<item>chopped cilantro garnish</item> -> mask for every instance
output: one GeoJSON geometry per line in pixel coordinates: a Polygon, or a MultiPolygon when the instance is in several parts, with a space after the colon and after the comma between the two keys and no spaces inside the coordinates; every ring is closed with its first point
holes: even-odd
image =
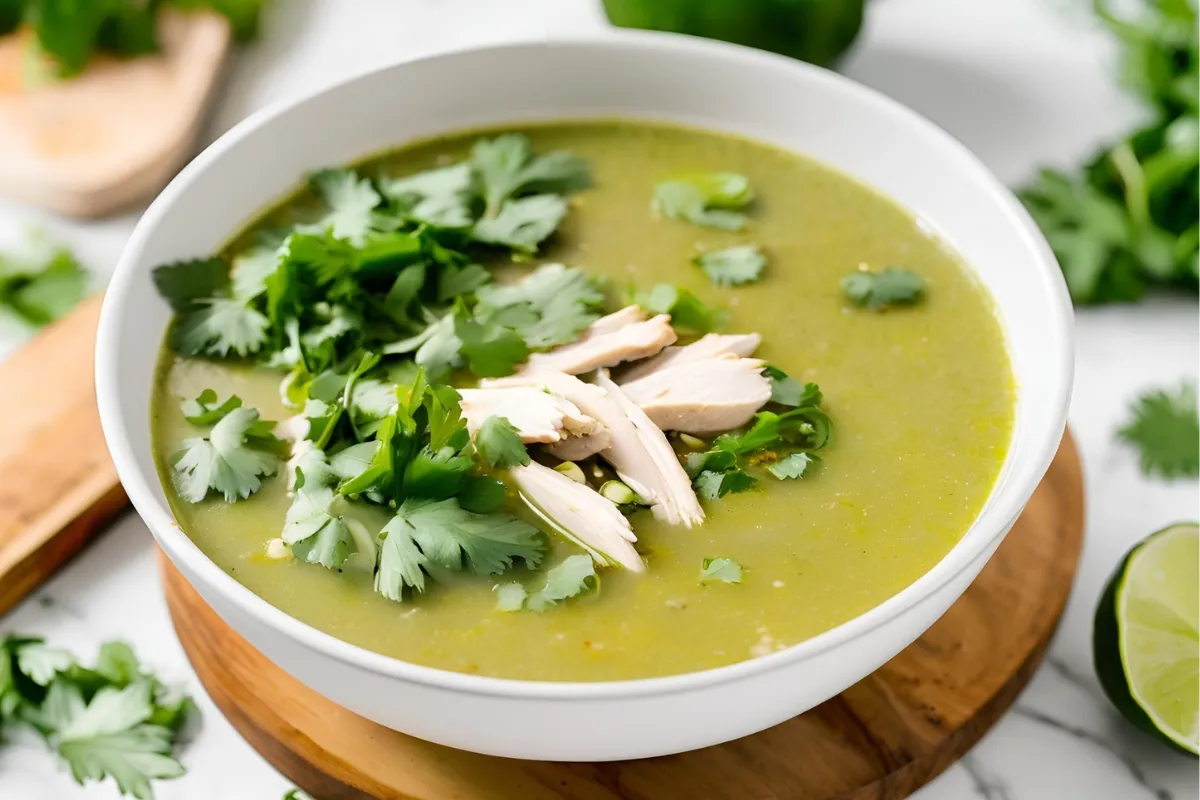
{"type": "Polygon", "coordinates": [[[505,203],[523,195],[541,194],[561,195],[587,187],[590,183],[589,169],[584,161],[568,153],[559,151],[540,156],[535,156],[528,138],[519,134],[508,134],[478,141],[471,151],[471,167],[481,186],[485,206],[484,219],[501,217],[505,203]]]}
{"type": "Polygon", "coordinates": [[[671,219],[686,220],[698,225],[728,230],[739,230],[745,225],[746,217],[741,211],[754,199],[754,193],[746,176],[733,173],[707,173],[683,176],[660,183],[656,186],[652,206],[654,210],[671,219]]]}
{"type": "Polygon", "coordinates": [[[722,249],[708,251],[695,258],[694,263],[718,286],[738,286],[758,280],[768,261],[757,245],[739,245],[722,249]]]}
{"type": "Polygon", "coordinates": [[[234,409],[241,407],[243,401],[236,395],[232,395],[222,402],[218,402],[218,397],[215,391],[211,389],[204,389],[198,397],[182,399],[180,407],[182,412],[189,423],[199,426],[211,425],[218,422],[234,409]]]}
{"type": "Polygon", "coordinates": [[[739,562],[729,558],[720,557],[716,558],[704,558],[699,578],[701,583],[720,582],[735,584],[741,582],[743,574],[743,568],[739,562]]]}
{"type": "Polygon", "coordinates": [[[757,486],[757,480],[746,472],[735,467],[726,471],[704,470],[695,477],[693,485],[698,495],[703,499],[714,500],[731,493],[735,493],[749,490],[757,486]]]}
{"type": "Polygon", "coordinates": [[[336,238],[346,240],[360,247],[364,243],[368,232],[375,226],[375,211],[382,199],[369,180],[361,177],[353,169],[321,170],[311,177],[310,183],[315,193],[324,201],[327,212],[320,220],[310,226],[302,226],[299,230],[306,230],[310,227],[317,233],[329,232],[336,238]]]}
{"type": "Polygon", "coordinates": [[[1165,478],[1196,477],[1200,474],[1200,423],[1197,411],[1197,392],[1195,384],[1186,382],[1174,391],[1160,389],[1145,393],[1132,405],[1130,421],[1118,431],[1119,437],[1139,449],[1141,470],[1145,475],[1165,478]]]}
{"type": "Polygon", "coordinates": [[[526,359],[530,350],[525,341],[517,331],[493,321],[481,322],[459,314],[454,319],[454,333],[460,343],[459,350],[471,372],[481,377],[499,377],[511,374],[516,364],[526,359]]]}
{"type": "Polygon", "coordinates": [[[539,612],[544,611],[563,601],[595,589],[599,584],[599,577],[596,573],[591,555],[575,555],[567,558],[546,572],[546,581],[542,588],[531,594],[520,583],[510,583],[496,587],[498,601],[497,609],[503,611],[515,611],[525,609],[539,612]]]}
{"type": "Polygon", "coordinates": [[[795,407],[810,405],[820,405],[823,399],[817,384],[811,382],[802,384],[797,381],[775,366],[768,365],[763,370],[762,374],[768,378],[771,384],[772,392],[771,401],[784,406],[795,407]]]}
{"type": "Polygon", "coordinates": [[[923,296],[925,291],[925,281],[921,276],[909,270],[898,267],[888,267],[879,272],[873,272],[865,269],[850,273],[842,278],[841,285],[845,297],[852,305],[874,311],[879,311],[896,306],[908,306],[916,304],[923,296]]]}
{"type": "Polygon", "coordinates": [[[273,475],[278,467],[278,458],[274,451],[279,442],[271,431],[271,424],[260,420],[258,410],[240,407],[232,410],[214,426],[208,437],[184,440],[182,449],[172,457],[172,476],[181,498],[193,503],[201,502],[211,489],[223,495],[228,502],[247,497],[261,487],[261,477],[273,475]]]}
{"type": "Polygon", "coordinates": [[[495,216],[481,218],[474,226],[472,234],[476,240],[484,243],[505,246],[521,253],[530,254],[536,253],[541,242],[552,234],[567,213],[567,202],[562,196],[545,194],[532,196],[504,202],[495,216]]]}
{"type": "Polygon", "coordinates": [[[795,452],[787,455],[775,462],[767,466],[768,471],[778,479],[794,479],[803,477],[807,469],[816,457],[806,452],[795,452]]]}
{"type": "Polygon", "coordinates": [[[296,471],[295,495],[286,515],[281,537],[292,549],[293,554],[300,559],[332,569],[339,569],[353,550],[353,541],[347,524],[334,507],[339,498],[333,488],[338,480],[338,474],[325,461],[324,454],[317,449],[306,453],[296,471]]]}
{"type": "Polygon", "coordinates": [[[45,644],[41,638],[11,635],[0,639],[0,725],[23,723],[38,731],[80,784],[112,777],[119,792],[144,800],[153,800],[152,780],[177,778],[185,772],[173,753],[183,726],[197,711],[191,699],[169,688],[143,670],[131,648],[120,641],[103,644],[93,667],[81,666],[70,652],[45,644]]]}
{"type": "Polygon", "coordinates": [[[478,288],[479,305],[475,309],[476,318],[503,322],[519,332],[531,348],[546,348],[575,341],[584,329],[598,318],[604,298],[595,281],[578,268],[566,268],[561,265],[551,264],[540,267],[519,283],[508,285],[489,285],[478,288]]]}
{"type": "Polygon", "coordinates": [[[779,387],[779,400],[773,396],[772,401],[782,406],[797,405],[785,411],[764,410],[757,413],[749,427],[741,432],[726,433],[716,438],[710,450],[687,454],[684,464],[697,492],[703,499],[714,500],[728,494],[754,488],[758,483],[751,470],[761,466],[779,480],[801,478],[816,459],[813,453],[827,445],[832,435],[832,421],[819,407],[823,397],[817,384],[799,385],[773,366],[763,370],[779,387]]]}
{"type": "Polygon", "coordinates": [[[691,290],[664,283],[655,285],[649,292],[636,294],[635,301],[652,314],[670,314],[672,326],[681,330],[697,333],[707,333],[721,327],[727,319],[728,313],[725,309],[714,309],[707,307],[691,290]]]}
{"type": "Polygon", "coordinates": [[[518,431],[506,417],[490,416],[481,425],[475,437],[475,445],[483,461],[491,467],[498,468],[505,468],[518,465],[526,465],[531,461],[518,431]]]}

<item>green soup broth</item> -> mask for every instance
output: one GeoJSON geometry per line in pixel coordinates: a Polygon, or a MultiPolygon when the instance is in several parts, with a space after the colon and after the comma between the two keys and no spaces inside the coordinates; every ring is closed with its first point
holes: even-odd
{"type": "MultiPolygon", "coordinates": [[[[278,536],[289,500],[280,475],[247,501],[187,503],[167,492],[181,527],[216,564],[272,605],[339,639],[413,663],[468,673],[530,680],[590,681],[644,678],[713,668],[769,653],[822,633],[877,605],[913,582],[950,551],[979,513],[1001,470],[1013,425],[1014,388],[1003,336],[989,296],[956,254],[896,204],[840,173],[800,156],[733,136],[654,124],[607,121],[531,126],[524,130],[538,152],[567,148],[589,161],[595,187],[573,196],[569,216],[537,263],[560,261],[606,277],[616,289],[671,281],[732,312],[725,331],[761,333],[760,355],[799,379],[820,383],[837,435],[817,468],[798,481],[764,481],[759,489],[704,503],[708,519],[698,528],[667,527],[641,511],[632,520],[649,565],[645,575],[603,572],[600,590],[542,613],[496,611],[494,584],[529,577],[520,570],[494,579],[440,575],[424,595],[396,604],[372,592],[370,575],[263,557],[265,542],[278,536]],[[745,173],[758,193],[748,229],[734,234],[655,217],[648,207],[656,183],[672,174],[718,170],[745,173]],[[859,267],[906,266],[925,277],[928,297],[915,308],[878,313],[848,309],[840,297],[839,279],[859,267]],[[715,287],[691,261],[699,250],[749,241],[760,243],[771,260],[761,282],[732,290],[715,287]],[[746,568],[740,585],[698,583],[703,558],[734,557],[746,568]]],[[[177,401],[211,387],[224,397],[235,392],[271,420],[291,415],[278,398],[280,374],[261,367],[179,358],[165,349],[152,407],[156,453],[168,488],[168,458],[196,430],[183,419],[177,401]]],[[[478,131],[416,144],[372,160],[366,168],[406,174],[463,158],[478,131]]],[[[286,220],[312,201],[303,192],[275,209],[229,247],[234,253],[254,229],[286,220]]],[[[578,550],[556,541],[549,563],[578,550]]]]}

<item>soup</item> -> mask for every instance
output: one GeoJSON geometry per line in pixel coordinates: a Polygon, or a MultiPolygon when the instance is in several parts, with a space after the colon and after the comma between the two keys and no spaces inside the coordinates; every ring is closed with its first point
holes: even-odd
{"type": "MultiPolygon", "coordinates": [[[[818,442],[821,412],[814,411],[769,449],[745,444],[757,416],[721,439],[721,431],[671,432],[666,439],[695,480],[704,520],[674,525],[664,499],[651,510],[601,453],[560,471],[621,502],[639,564],[595,555],[595,571],[564,592],[544,591],[548,568],[589,553],[519,501],[527,493],[500,470],[479,462],[471,474],[506,482],[508,512],[542,532],[540,568],[532,569],[514,544],[500,575],[442,567],[418,537],[422,592],[356,557],[354,543],[387,527],[396,511],[376,488],[348,495],[336,570],[316,564],[311,545],[290,549],[279,540],[286,521],[304,526],[285,459],[251,496],[230,501],[180,478],[180,451],[207,429],[187,420],[179,402],[211,389],[219,399],[234,395],[269,421],[295,417],[280,389],[285,374],[297,386],[299,341],[285,326],[264,337],[261,330],[281,303],[323,303],[328,299],[288,298],[279,283],[247,298],[237,293],[238,278],[254,279],[252,254],[263,255],[258,272],[275,274],[283,260],[276,231],[320,219],[331,240],[358,224],[352,210],[386,218],[387,192],[355,194],[355,183],[302,190],[236,238],[221,256],[239,264],[230,293],[264,320],[236,310],[218,322],[265,341],[256,357],[222,358],[179,354],[182,328],[183,351],[238,347],[221,339],[211,318],[176,323],[176,347],[165,346],[151,410],[156,452],[170,504],[184,532],[223,570],[274,606],[339,639],[413,663],[472,674],[548,681],[602,681],[670,675],[731,664],[797,644],[867,611],[912,583],[948,553],[977,517],[1000,472],[1010,442],[1015,393],[1003,336],[988,295],[951,248],[903,209],[846,176],[800,156],[734,136],[643,122],[597,121],[526,126],[521,132],[539,154],[568,150],[590,170],[589,188],[561,187],[567,213],[533,254],[528,242],[545,233],[531,202],[528,222],[497,236],[524,248],[463,245],[498,283],[515,285],[542,264],[567,263],[603,280],[604,305],[584,320],[623,308],[627,290],[640,291],[643,305],[669,305],[675,326],[696,315],[680,297],[720,311],[680,329],[676,349],[697,339],[712,322],[723,332],[761,335],[754,357],[793,379],[771,378],[772,401],[754,407],[786,421],[796,405],[824,410],[836,430],[828,443],[818,442]],[[821,394],[788,404],[775,402],[810,381],[821,394]],[[318,196],[338,191],[345,218],[328,215],[318,196]],[[731,442],[749,447],[731,457],[705,458],[731,442]],[[398,602],[375,590],[390,579],[400,588],[398,602]],[[700,253],[724,253],[697,264],[700,253]]],[[[466,172],[444,173],[470,157],[476,140],[500,135],[486,130],[417,143],[358,165],[359,176],[406,176],[439,168],[433,182],[461,179],[466,172]]],[[[413,379],[411,350],[386,357],[363,378],[404,401],[404,384],[413,379]]],[[[446,377],[472,399],[474,359],[446,377]]],[[[544,444],[525,441],[534,464],[559,465],[544,444]]],[[[339,435],[369,446],[373,433],[342,421],[339,435]]],[[[484,273],[460,266],[435,268],[470,281],[484,273]]],[[[438,341],[434,322],[416,320],[425,342],[438,341]]],[[[372,323],[356,318],[340,328],[365,336],[372,323]]],[[[545,297],[539,323],[559,322],[545,297]]],[[[474,182],[491,162],[475,153],[474,182]]],[[[743,354],[725,354],[726,366],[750,364],[743,354]]],[[[470,212],[505,219],[511,208],[470,212]]],[[[435,235],[457,247],[462,240],[461,232],[435,235]]],[[[524,196],[540,197],[535,174],[524,196]]],[[[611,367],[620,383],[630,361],[611,367]]],[[[350,478],[329,478],[334,495],[350,478]]],[[[529,341],[534,325],[514,321],[529,341]]],[[[368,243],[393,240],[360,231],[368,243]]],[[[579,374],[590,387],[603,378],[579,374]]],[[[569,563],[592,572],[586,558],[569,563]]],[[[379,537],[359,549],[386,545],[379,537]]]]}

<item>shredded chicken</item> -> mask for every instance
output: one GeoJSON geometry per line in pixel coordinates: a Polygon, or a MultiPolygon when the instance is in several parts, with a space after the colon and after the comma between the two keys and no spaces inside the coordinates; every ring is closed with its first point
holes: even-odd
{"type": "Polygon", "coordinates": [[[616,377],[617,383],[624,385],[644,377],[669,365],[673,366],[689,361],[695,361],[715,357],[727,353],[745,357],[751,355],[761,343],[761,336],[755,332],[748,334],[708,334],[689,345],[668,347],[658,354],[630,366],[616,377]]]}
{"type": "Polygon", "coordinates": [[[602,425],[582,412],[568,400],[546,392],[535,386],[515,386],[460,390],[462,413],[472,436],[489,416],[505,417],[518,431],[525,443],[550,443],[561,442],[569,437],[595,435],[602,439],[605,432],[602,425]]]}
{"type": "Polygon", "coordinates": [[[632,544],[636,539],[629,522],[616,505],[589,487],[535,461],[527,465],[510,468],[510,473],[527,505],[556,531],[587,549],[599,566],[621,566],[635,572],[644,572],[645,566],[632,544]]]}
{"type": "Polygon", "coordinates": [[[687,528],[704,521],[704,513],[687,475],[661,429],[613,382],[605,370],[598,370],[596,374],[596,385],[603,389],[618,405],[633,425],[644,450],[651,458],[660,477],[656,502],[651,508],[655,516],[671,524],[683,523],[687,528]]]}
{"type": "Polygon", "coordinates": [[[663,433],[604,376],[607,386],[586,383],[576,377],[559,372],[548,372],[484,381],[484,386],[536,385],[568,400],[603,426],[611,438],[606,446],[587,437],[552,447],[550,451],[561,457],[597,453],[612,465],[622,481],[651,506],[653,514],[671,524],[684,524],[688,527],[703,520],[703,513],[686,476],[663,433]]]}
{"type": "Polygon", "coordinates": [[[659,315],[647,320],[641,307],[629,306],[592,323],[577,341],[545,352],[532,354],[521,370],[521,374],[532,374],[542,372],[561,372],[569,374],[578,374],[627,361],[643,359],[656,354],[678,338],[670,324],[670,315],[659,315]]]}
{"type": "Polygon", "coordinates": [[[621,388],[661,430],[677,430],[692,433],[709,433],[728,430],[744,425],[771,397],[771,382],[761,374],[764,361],[727,354],[699,360],[676,359],[657,370],[637,380],[622,384],[621,388]]]}

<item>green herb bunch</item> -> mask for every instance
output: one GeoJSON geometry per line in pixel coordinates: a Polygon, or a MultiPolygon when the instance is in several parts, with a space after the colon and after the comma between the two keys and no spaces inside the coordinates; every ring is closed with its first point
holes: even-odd
{"type": "Polygon", "coordinates": [[[96,53],[105,53],[121,57],[131,57],[156,52],[159,48],[157,33],[158,12],[164,7],[185,10],[209,9],[227,17],[237,40],[249,40],[257,34],[259,17],[263,0],[0,0],[0,35],[9,34],[25,23],[31,28],[37,51],[52,61],[59,77],[70,77],[82,71],[96,53]]]}
{"type": "Polygon", "coordinates": [[[132,649],[121,641],[102,644],[94,665],[83,667],[69,651],[48,645],[40,638],[16,635],[0,638],[0,730],[22,726],[35,730],[61,758],[79,783],[113,778],[121,794],[129,794],[140,800],[152,800],[151,780],[177,778],[185,773],[173,752],[189,719],[197,713],[193,701],[144,671],[132,649]]]}
{"type": "MultiPolygon", "coordinates": [[[[424,591],[427,578],[443,570],[498,574],[519,561],[536,568],[547,547],[538,529],[501,511],[506,490],[491,472],[528,461],[524,446],[510,425],[486,423],[472,443],[455,389],[446,382],[458,372],[482,377],[508,375],[530,352],[573,341],[600,315],[605,296],[581,270],[545,264],[517,285],[498,285],[480,261],[502,254],[525,260],[551,235],[567,211],[566,193],[588,185],[584,162],[564,152],[535,156],[525,136],[507,135],[476,142],[468,161],[401,178],[365,177],[352,170],[323,171],[311,177],[311,191],[320,208],[231,260],[213,258],[163,265],[153,273],[158,289],[176,311],[171,344],[182,355],[255,362],[280,371],[282,400],[295,411],[301,443],[285,471],[295,490],[280,536],[297,558],[339,571],[352,558],[375,573],[377,592],[398,602],[407,591],[424,591]],[[379,531],[366,531],[354,506],[391,516],[379,531]]],[[[181,405],[185,418],[207,434],[186,440],[172,459],[172,477],[182,499],[198,503],[213,493],[232,503],[259,491],[263,478],[280,471],[285,448],[273,426],[235,396],[221,399],[211,389],[181,405]]]]}
{"type": "Polygon", "coordinates": [[[1124,83],[1141,96],[1153,113],[1153,121],[1102,151],[1075,174],[1049,169],[1018,193],[1047,238],[1058,259],[1074,301],[1081,304],[1136,301],[1152,284],[1196,288],[1200,271],[1197,248],[1200,241],[1200,124],[1197,113],[1200,96],[1197,13],[1193,0],[1141,0],[1139,16],[1128,18],[1115,14],[1107,0],[1095,0],[1100,17],[1122,42],[1124,83]]]}

